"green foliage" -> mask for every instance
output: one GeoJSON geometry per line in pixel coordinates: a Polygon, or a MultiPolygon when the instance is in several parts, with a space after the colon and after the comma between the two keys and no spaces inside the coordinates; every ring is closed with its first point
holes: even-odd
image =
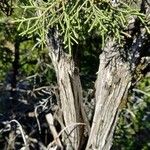
{"type": "Polygon", "coordinates": [[[19,74],[16,76],[19,76],[18,81],[20,80],[20,76],[22,76],[21,79],[22,80],[29,76],[36,74],[40,74],[40,78],[41,76],[45,81],[49,80],[54,79],[54,72],[52,67],[50,63],[51,62],[46,49],[43,49],[41,52],[41,47],[34,44],[37,42],[38,36],[33,34],[32,36],[24,35],[19,35],[20,33],[17,29],[16,24],[12,23],[12,21],[16,15],[15,13],[10,17],[6,17],[5,15],[1,15],[0,22],[0,80],[1,82],[5,82],[7,74],[13,70],[13,63],[15,59],[16,44],[18,41],[19,47],[19,59],[18,57],[19,64],[18,68],[19,74]],[[51,76],[49,75],[50,73],[48,72],[52,72],[51,76]]]}
{"type": "Polygon", "coordinates": [[[40,37],[37,44],[46,44],[46,35],[48,31],[48,28],[56,27],[60,30],[60,34],[63,38],[63,43],[70,54],[71,52],[72,45],[76,44],[80,41],[84,40],[87,34],[91,34],[91,31],[95,30],[98,35],[102,38],[102,48],[104,45],[105,39],[109,36],[111,36],[117,40],[117,41],[121,42],[122,37],[123,35],[131,37],[127,33],[123,31],[129,24],[129,20],[133,19],[133,17],[138,17],[141,21],[149,33],[148,21],[148,17],[140,12],[131,2],[128,3],[120,2],[118,6],[114,6],[107,0],[83,0],[73,0],[69,1],[57,0],[59,1],[54,0],[40,1],[28,0],[30,1],[26,3],[22,2],[18,5],[16,9],[22,9],[21,15],[14,20],[19,23],[18,30],[22,31],[21,35],[36,33],[40,37]]]}

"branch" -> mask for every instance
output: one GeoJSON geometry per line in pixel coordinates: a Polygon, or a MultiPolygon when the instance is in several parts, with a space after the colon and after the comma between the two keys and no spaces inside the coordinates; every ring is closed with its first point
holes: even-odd
{"type": "Polygon", "coordinates": [[[50,113],[45,116],[49,126],[49,128],[53,136],[54,140],[55,141],[51,142],[48,146],[48,149],[55,143],[60,147],[62,148],[62,145],[60,140],[58,134],[54,125],[54,119],[51,113],[50,113]]]}
{"type": "Polygon", "coordinates": [[[52,142],[48,145],[48,149],[58,140],[56,139],[60,139],[59,138],[64,131],[71,127],[74,127],[71,132],[70,132],[68,136],[71,134],[71,133],[76,127],[81,125],[84,126],[87,124],[83,123],[74,123],[72,124],[71,124],[66,127],[59,132],[59,133],[52,142]]]}

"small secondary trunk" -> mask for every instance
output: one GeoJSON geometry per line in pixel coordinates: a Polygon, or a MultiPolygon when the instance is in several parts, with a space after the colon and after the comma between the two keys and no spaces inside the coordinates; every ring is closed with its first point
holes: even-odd
{"type": "Polygon", "coordinates": [[[63,57],[63,59],[62,57],[57,65],[59,65],[58,66],[56,71],[59,88],[61,102],[61,106],[63,114],[63,118],[65,123],[66,128],[67,126],[67,131],[68,137],[66,137],[67,141],[63,141],[66,143],[67,147],[66,149],[79,149],[80,145],[81,138],[83,133],[84,129],[83,125],[78,125],[75,123],[83,123],[84,121],[82,115],[81,107],[82,109],[83,107],[81,103],[82,101],[82,90],[79,76],[77,68],[75,68],[73,60],[71,58],[63,57]]]}
{"type": "Polygon", "coordinates": [[[104,50],[100,56],[100,62],[99,69],[97,77],[96,85],[96,95],[95,93],[96,101],[95,113],[94,116],[92,126],[86,150],[109,150],[111,147],[113,134],[118,116],[118,114],[119,106],[123,98],[126,94],[130,86],[131,80],[131,75],[129,69],[129,64],[122,59],[120,54],[116,46],[115,46],[113,41],[109,41],[106,46],[104,50]]]}

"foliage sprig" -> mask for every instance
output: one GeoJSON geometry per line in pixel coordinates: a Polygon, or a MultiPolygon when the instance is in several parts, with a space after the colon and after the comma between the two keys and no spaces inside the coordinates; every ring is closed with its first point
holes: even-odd
{"type": "Polygon", "coordinates": [[[71,48],[73,44],[77,44],[85,38],[82,31],[86,31],[89,34],[91,34],[91,31],[96,30],[98,34],[102,39],[102,47],[104,46],[105,40],[108,36],[112,36],[115,39],[120,42],[123,35],[127,36],[131,36],[124,32],[123,33],[123,29],[126,29],[129,24],[130,16],[138,17],[144,25],[148,32],[150,27],[147,25],[147,18],[145,14],[140,13],[138,9],[132,7],[132,5],[129,5],[121,1],[118,6],[114,7],[108,0],[96,0],[98,1],[90,0],[75,0],[67,1],[57,0],[37,1],[31,0],[26,4],[20,2],[19,8],[23,9],[21,17],[14,21],[19,23],[18,30],[23,29],[22,35],[36,33],[40,38],[37,44],[45,44],[46,42],[45,38],[48,30],[46,29],[56,26],[58,26],[60,33],[63,38],[63,42],[66,48],[71,53],[71,48]]]}

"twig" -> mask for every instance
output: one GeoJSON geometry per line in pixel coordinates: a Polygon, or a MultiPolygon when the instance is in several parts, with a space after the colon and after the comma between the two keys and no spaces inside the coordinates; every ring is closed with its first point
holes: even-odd
{"type": "Polygon", "coordinates": [[[27,146],[27,142],[24,134],[23,129],[20,123],[16,120],[12,120],[8,123],[12,124],[10,123],[15,122],[18,126],[19,131],[20,130],[23,140],[23,141],[25,145],[26,146],[27,146]]]}
{"type": "Polygon", "coordinates": [[[64,131],[71,127],[75,127],[73,129],[68,135],[70,135],[73,130],[78,126],[81,125],[85,125],[83,126],[87,125],[84,123],[75,123],[71,124],[67,126],[63,129],[61,130],[57,136],[47,147],[50,148],[57,140],[64,131]]]}
{"type": "Polygon", "coordinates": [[[133,89],[134,92],[137,92],[147,96],[150,97],[150,94],[147,93],[139,89],[133,89]]]}
{"type": "Polygon", "coordinates": [[[40,135],[41,133],[41,128],[40,123],[38,117],[37,109],[43,105],[38,105],[40,106],[35,107],[34,111],[36,120],[37,122],[38,127],[39,131],[40,135]]]}
{"type": "Polygon", "coordinates": [[[45,101],[40,102],[42,103],[40,104],[39,105],[35,107],[34,111],[37,123],[39,131],[40,134],[41,132],[41,128],[40,123],[38,117],[38,108],[42,107],[42,110],[46,109],[47,103],[48,105],[48,100],[51,99],[51,96],[47,97],[49,98],[43,99],[45,101]]]}

